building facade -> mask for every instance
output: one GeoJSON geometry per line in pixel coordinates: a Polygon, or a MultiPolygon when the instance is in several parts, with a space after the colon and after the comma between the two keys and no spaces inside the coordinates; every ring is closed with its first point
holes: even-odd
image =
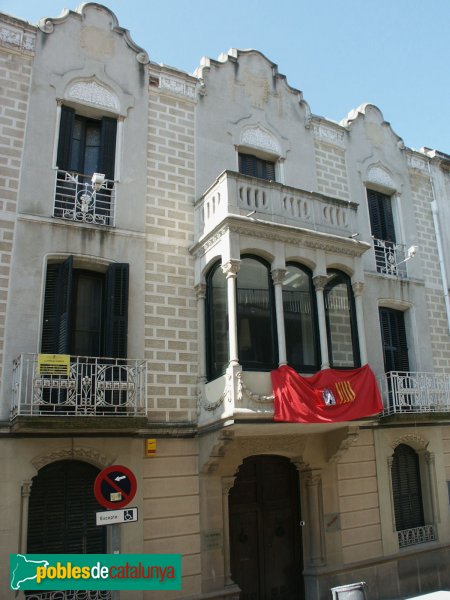
{"type": "MultiPolygon", "coordinates": [[[[338,124],[314,115],[304,98],[261,52],[231,50],[217,60],[203,59],[194,75],[153,63],[107,7],[92,2],[32,25],[3,14],[0,21],[1,94],[0,181],[2,378],[0,459],[4,475],[1,505],[3,543],[2,581],[8,581],[8,553],[182,553],[184,586],[178,592],[158,592],[163,598],[325,599],[336,586],[365,580],[369,598],[387,600],[450,587],[450,438],[449,239],[450,158],[439,151],[407,149],[375,105],[360,106],[338,124]],[[348,422],[288,423],[274,421],[274,400],[270,372],[287,363],[305,377],[329,368],[346,371],[369,365],[379,382],[384,412],[348,422]],[[100,469],[113,464],[125,465],[136,474],[139,522],[120,525],[120,537],[96,525],[93,483],[100,469]],[[147,452],[147,440],[156,440],[156,452],[147,452]]],[[[122,592],[120,598],[153,598],[156,592],[122,592]]]]}

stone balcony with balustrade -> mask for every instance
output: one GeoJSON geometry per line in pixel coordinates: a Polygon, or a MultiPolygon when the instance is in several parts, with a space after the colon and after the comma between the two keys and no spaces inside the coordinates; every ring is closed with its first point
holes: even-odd
{"type": "Polygon", "coordinates": [[[315,193],[291,187],[275,182],[256,178],[225,170],[195,204],[196,224],[196,237],[197,241],[211,232],[228,216],[247,216],[251,215],[258,219],[280,224],[347,237],[353,235],[357,208],[357,204],[315,193]]]}

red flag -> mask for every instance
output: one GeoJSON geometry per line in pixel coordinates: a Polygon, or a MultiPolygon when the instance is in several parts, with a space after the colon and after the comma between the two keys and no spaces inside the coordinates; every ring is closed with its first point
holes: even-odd
{"type": "Polygon", "coordinates": [[[302,377],[292,368],[288,366],[282,366],[271,372],[271,376],[274,395],[274,421],[311,423],[342,422],[362,418],[379,413],[384,409],[375,376],[369,366],[366,365],[360,368],[349,370],[324,369],[310,377],[302,377]]]}

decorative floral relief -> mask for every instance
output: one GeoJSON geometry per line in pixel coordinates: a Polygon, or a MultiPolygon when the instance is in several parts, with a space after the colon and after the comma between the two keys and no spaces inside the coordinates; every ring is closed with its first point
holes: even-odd
{"type": "Polygon", "coordinates": [[[397,187],[394,181],[388,172],[384,169],[378,166],[374,166],[369,168],[367,176],[367,182],[373,183],[392,189],[396,189],[397,187]]]}
{"type": "Polygon", "coordinates": [[[118,99],[115,95],[95,81],[87,82],[80,81],[73,84],[69,89],[67,95],[70,98],[107,108],[111,108],[118,111],[120,107],[118,99]]]}
{"type": "Polygon", "coordinates": [[[13,46],[26,51],[30,52],[34,52],[35,48],[35,36],[25,32],[20,29],[13,29],[8,27],[2,26],[0,29],[0,44],[4,45],[13,46]]]}
{"type": "Polygon", "coordinates": [[[160,88],[168,90],[176,94],[185,96],[193,100],[195,99],[195,86],[187,84],[184,82],[177,79],[166,77],[160,77],[160,88]]]}
{"type": "Polygon", "coordinates": [[[313,126],[314,137],[322,140],[328,143],[342,147],[345,147],[345,142],[344,131],[338,131],[337,129],[320,124],[315,123],[313,126]]]}
{"type": "Polygon", "coordinates": [[[241,145],[249,145],[268,150],[277,154],[281,154],[280,147],[276,139],[269,133],[258,126],[259,127],[249,127],[244,130],[241,135],[241,145]]]}

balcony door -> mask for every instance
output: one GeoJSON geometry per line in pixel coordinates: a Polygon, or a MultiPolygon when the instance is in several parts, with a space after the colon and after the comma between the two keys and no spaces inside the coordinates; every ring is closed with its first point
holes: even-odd
{"type": "Polygon", "coordinates": [[[242,590],[240,600],[271,600],[275,598],[286,600],[301,600],[303,596],[302,563],[300,528],[299,488],[298,473],[295,467],[288,459],[278,456],[255,456],[245,459],[238,471],[235,483],[230,493],[229,499],[231,574],[233,580],[242,590]]]}
{"type": "Polygon", "coordinates": [[[128,286],[128,264],[115,263],[110,265],[105,273],[74,268],[72,256],[62,263],[48,263],[45,292],[42,343],[42,352],[54,354],[69,354],[79,356],[125,358],[127,350],[128,286]]]}
{"type": "Polygon", "coordinates": [[[380,321],[383,347],[384,365],[386,373],[394,371],[403,372],[408,372],[410,369],[409,365],[408,350],[404,314],[402,311],[386,308],[380,308],[380,321]]]}

